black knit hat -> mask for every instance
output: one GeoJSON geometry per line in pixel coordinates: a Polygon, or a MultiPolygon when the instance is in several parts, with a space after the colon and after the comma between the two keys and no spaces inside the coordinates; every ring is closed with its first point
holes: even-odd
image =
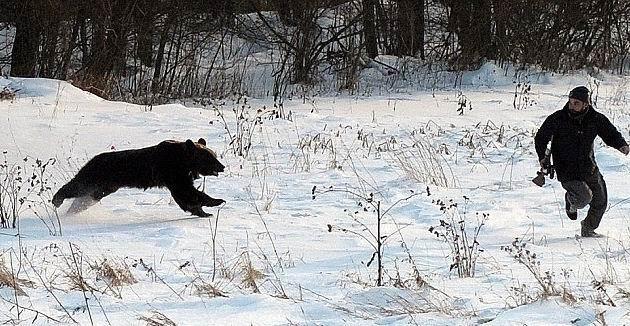
{"type": "Polygon", "coordinates": [[[570,91],[569,96],[569,98],[571,98],[579,100],[585,103],[590,103],[589,98],[589,89],[584,86],[579,86],[570,91]]]}

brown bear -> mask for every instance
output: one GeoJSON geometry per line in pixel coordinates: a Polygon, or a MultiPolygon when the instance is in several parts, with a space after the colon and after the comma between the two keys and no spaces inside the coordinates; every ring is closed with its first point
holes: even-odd
{"type": "Polygon", "coordinates": [[[98,154],[84,165],[72,180],[59,189],[53,197],[52,202],[56,207],[60,206],[66,198],[76,198],[74,205],[81,198],[88,198],[94,203],[123,187],[147,189],[153,187],[165,187],[169,189],[173,198],[180,208],[197,216],[203,217],[211,215],[202,210],[202,206],[216,206],[226,202],[222,199],[215,199],[198,190],[194,186],[193,180],[197,179],[201,176],[217,176],[219,172],[223,172],[225,167],[219,162],[215,153],[207,147],[204,139],[200,138],[196,143],[189,139],[185,142],[170,140],[164,141],[154,146],[143,148],[112,152],[98,154]]]}

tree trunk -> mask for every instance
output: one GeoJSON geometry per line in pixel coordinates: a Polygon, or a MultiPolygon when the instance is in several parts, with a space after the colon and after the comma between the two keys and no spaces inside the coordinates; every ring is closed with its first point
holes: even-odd
{"type": "Polygon", "coordinates": [[[398,0],[398,31],[397,35],[398,41],[398,54],[401,55],[415,56],[420,51],[421,58],[424,58],[424,53],[423,49],[424,45],[424,0],[398,0]]]}
{"type": "Polygon", "coordinates": [[[300,10],[301,3],[297,0],[295,3],[291,3],[291,1],[285,0],[274,0],[272,3],[277,12],[280,19],[283,23],[289,26],[295,26],[300,22],[296,21],[295,13],[300,10]]]}
{"type": "Polygon", "coordinates": [[[102,94],[107,94],[109,81],[112,76],[124,74],[126,48],[127,44],[127,36],[131,26],[130,16],[131,18],[132,3],[126,0],[112,2],[111,7],[105,7],[112,10],[106,15],[99,15],[92,19],[93,33],[90,57],[85,76],[86,88],[91,86],[100,90],[102,94]]]}
{"type": "Polygon", "coordinates": [[[139,1],[137,5],[141,7],[141,10],[135,10],[135,18],[134,16],[137,39],[137,51],[136,49],[137,56],[142,64],[148,67],[152,67],[154,65],[153,56],[153,36],[155,20],[155,16],[152,5],[146,1],[139,1]]]}
{"type": "Polygon", "coordinates": [[[11,68],[10,75],[16,77],[37,77],[37,61],[39,48],[41,37],[41,27],[39,21],[35,16],[34,11],[32,7],[33,3],[27,0],[20,4],[17,4],[15,26],[16,30],[11,57],[11,68]]]}
{"type": "Polygon", "coordinates": [[[311,83],[311,74],[314,67],[311,56],[314,47],[317,10],[313,4],[301,4],[296,10],[293,10],[292,14],[297,23],[296,30],[293,40],[294,50],[293,73],[293,83],[311,83]]]}
{"type": "Polygon", "coordinates": [[[92,25],[93,35],[92,35],[89,59],[86,63],[86,82],[89,84],[99,84],[99,90],[102,85],[96,81],[103,78],[107,73],[108,69],[107,56],[106,27],[100,21],[92,21],[92,25]]]}
{"type": "Polygon", "coordinates": [[[364,20],[363,18],[364,29],[365,45],[367,54],[371,59],[375,58],[378,54],[376,31],[375,19],[374,15],[375,11],[375,4],[376,0],[364,0],[363,2],[364,20]]]}
{"type": "Polygon", "coordinates": [[[42,50],[40,64],[40,76],[46,78],[57,78],[56,73],[58,69],[57,64],[57,47],[59,36],[60,21],[52,19],[46,24],[43,35],[44,39],[42,46],[42,50]]]}
{"type": "Polygon", "coordinates": [[[165,51],[166,44],[169,36],[168,35],[169,31],[174,20],[170,17],[173,17],[169,14],[165,21],[163,29],[160,34],[159,44],[158,49],[156,55],[154,66],[154,72],[152,81],[151,86],[152,93],[158,93],[163,91],[162,78],[162,68],[165,51]]]}
{"type": "Polygon", "coordinates": [[[485,58],[491,58],[495,57],[495,52],[490,45],[492,44],[491,23],[491,7],[490,0],[453,0],[448,2],[451,10],[449,19],[450,29],[457,34],[459,44],[461,51],[458,61],[458,69],[475,69],[481,62],[485,58]]]}
{"type": "Polygon", "coordinates": [[[59,73],[59,78],[63,80],[67,78],[68,69],[72,58],[72,53],[77,44],[77,40],[82,23],[80,16],[77,16],[73,26],[70,38],[68,41],[68,46],[64,51],[62,55],[60,72],[59,73]]]}
{"type": "Polygon", "coordinates": [[[425,32],[425,15],[424,17],[425,5],[426,5],[425,0],[416,0],[416,6],[414,11],[417,21],[417,43],[418,47],[417,49],[420,53],[420,59],[425,60],[424,40],[425,32]]]}

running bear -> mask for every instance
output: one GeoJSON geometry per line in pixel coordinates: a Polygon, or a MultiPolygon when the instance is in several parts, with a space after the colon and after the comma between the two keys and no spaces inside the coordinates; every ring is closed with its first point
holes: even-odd
{"type": "Polygon", "coordinates": [[[150,147],[98,154],[84,165],[75,177],[57,191],[52,200],[53,205],[59,207],[66,198],[77,198],[70,208],[68,212],[77,212],[86,208],[119,189],[124,187],[145,189],[155,187],[164,187],[168,188],[173,198],[182,210],[197,216],[204,217],[212,215],[201,210],[205,206],[217,206],[225,202],[223,199],[215,199],[200,191],[195,188],[193,181],[201,176],[215,176],[224,171],[225,166],[219,162],[215,153],[210,149],[206,147],[206,141],[201,137],[196,143],[189,139],[184,142],[171,140],[167,140],[150,147]],[[87,199],[90,203],[79,203],[87,199]]]}

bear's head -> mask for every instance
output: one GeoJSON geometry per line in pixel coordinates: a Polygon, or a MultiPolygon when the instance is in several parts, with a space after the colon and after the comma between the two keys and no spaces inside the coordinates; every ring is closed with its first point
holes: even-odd
{"type": "Polygon", "coordinates": [[[206,141],[201,137],[196,143],[189,139],[186,142],[186,150],[194,179],[199,177],[199,175],[208,176],[217,176],[219,172],[223,172],[225,167],[223,164],[218,161],[216,153],[210,149],[206,147],[206,141]]]}

